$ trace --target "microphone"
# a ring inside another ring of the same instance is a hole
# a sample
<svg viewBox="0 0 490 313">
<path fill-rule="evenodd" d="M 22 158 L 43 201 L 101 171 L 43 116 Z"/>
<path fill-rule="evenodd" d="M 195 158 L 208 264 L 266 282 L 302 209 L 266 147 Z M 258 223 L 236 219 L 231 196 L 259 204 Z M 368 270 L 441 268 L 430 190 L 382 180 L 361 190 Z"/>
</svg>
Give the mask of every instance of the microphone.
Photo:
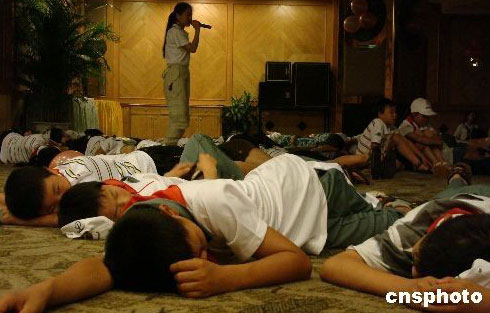
<svg viewBox="0 0 490 313">
<path fill-rule="evenodd" d="M 203 28 L 210 29 L 213 27 L 211 25 L 207 25 L 207 24 L 200 23 L 200 27 Z"/>
</svg>

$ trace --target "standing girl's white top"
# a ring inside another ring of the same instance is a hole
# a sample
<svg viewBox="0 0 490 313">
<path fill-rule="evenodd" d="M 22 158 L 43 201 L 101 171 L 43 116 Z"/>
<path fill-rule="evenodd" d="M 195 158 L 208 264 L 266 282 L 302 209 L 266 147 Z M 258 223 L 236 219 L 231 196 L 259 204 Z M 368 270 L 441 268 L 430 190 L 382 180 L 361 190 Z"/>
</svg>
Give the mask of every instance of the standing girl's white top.
<svg viewBox="0 0 490 313">
<path fill-rule="evenodd" d="M 228 246 L 239 259 L 245 260 L 250 258 L 257 250 L 263 241 L 268 227 L 275 229 L 294 243 L 308 253 L 318 255 L 324 247 L 327 236 L 327 200 L 321 184 L 314 169 L 299 157 L 288 154 L 284 154 L 264 163 L 252 171 L 241 181 L 236 181 L 225 179 L 192 181 L 183 183 L 179 185 L 189 210 L 196 220 L 198 224 L 211 234 L 213 239 Z"/>
<path fill-rule="evenodd" d="M 189 35 L 182 27 L 177 24 L 173 24 L 173 25 L 168 31 L 166 37 L 165 53 L 165 57 L 167 64 L 189 65 L 190 57 L 190 53 L 183 47 L 190 43 L 189 39 Z"/>
</svg>

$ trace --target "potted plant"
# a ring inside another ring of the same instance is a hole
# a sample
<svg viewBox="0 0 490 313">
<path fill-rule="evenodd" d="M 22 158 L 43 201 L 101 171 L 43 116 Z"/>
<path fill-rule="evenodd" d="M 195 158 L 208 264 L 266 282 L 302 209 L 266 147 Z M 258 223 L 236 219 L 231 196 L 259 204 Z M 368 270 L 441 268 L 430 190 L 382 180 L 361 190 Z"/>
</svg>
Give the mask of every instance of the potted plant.
<svg viewBox="0 0 490 313">
<path fill-rule="evenodd" d="M 241 133 L 248 134 L 252 129 L 252 127 L 257 125 L 258 120 L 257 107 L 253 105 L 253 100 L 252 96 L 250 92 L 245 91 L 240 97 L 231 97 L 231 106 L 225 106 L 223 110 L 223 126 L 225 134 Z"/>
<path fill-rule="evenodd" d="M 15 37 L 16 59 L 16 84 L 23 97 L 24 103 L 24 123 L 40 120 L 46 122 L 72 122 L 72 106 L 74 98 L 84 96 L 87 84 L 89 78 L 101 78 L 109 67 L 104 55 L 107 49 L 106 40 L 117 41 L 117 37 L 105 23 L 90 23 L 85 17 L 80 14 L 84 2 L 80 0 L 17 0 L 15 4 Z"/>
</svg>

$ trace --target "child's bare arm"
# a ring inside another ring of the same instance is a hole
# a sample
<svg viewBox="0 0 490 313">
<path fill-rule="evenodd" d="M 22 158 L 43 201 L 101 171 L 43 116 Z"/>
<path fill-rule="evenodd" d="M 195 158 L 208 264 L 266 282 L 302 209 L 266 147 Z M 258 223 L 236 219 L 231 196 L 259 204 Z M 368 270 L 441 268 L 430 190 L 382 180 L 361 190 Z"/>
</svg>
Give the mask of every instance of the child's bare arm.
<svg viewBox="0 0 490 313">
<path fill-rule="evenodd" d="M 178 163 L 168 172 L 163 176 L 168 177 L 181 177 L 187 174 L 191 169 L 194 164 L 195 163 Z"/>
<path fill-rule="evenodd" d="M 304 252 L 289 240 L 271 228 L 268 228 L 264 240 L 254 255 L 258 260 L 248 263 L 237 265 L 218 265 L 202 259 L 194 259 L 173 264 L 171 269 L 175 274 L 179 290 L 182 294 L 188 297 L 205 297 L 221 293 L 243 289 L 284 283 L 308 279 L 311 274 L 311 262 Z"/>
<path fill-rule="evenodd" d="M 415 142 L 425 145 L 442 145 L 442 140 L 440 140 L 437 138 L 431 138 L 424 135 L 423 133 L 419 132 L 413 132 L 406 135 L 406 137 L 407 137 Z"/>
<path fill-rule="evenodd" d="M 58 227 L 58 218 L 57 214 L 51 214 L 38 217 L 28 220 L 19 219 L 11 214 L 7 208 L 8 207 L 0 205 L 0 220 L 1 224 L 8 225 L 26 226 L 37 227 Z"/>
<path fill-rule="evenodd" d="M 4 313 L 12 311 L 27 312 L 41 312 L 47 307 L 73 302 L 105 292 L 112 288 L 112 279 L 110 273 L 103 263 L 102 257 L 96 257 L 82 260 L 74 264 L 63 273 L 55 277 L 29 287 L 25 289 L 7 294 L 0 299 L 0 313 Z"/>
<path fill-rule="evenodd" d="M 359 254 L 355 251 L 348 250 L 326 260 L 322 266 L 320 272 L 320 276 L 323 280 L 340 286 L 381 296 L 385 296 L 389 292 L 406 291 L 411 289 L 417 281 L 424 280 L 437 280 L 434 278 L 412 279 L 406 278 L 372 268 L 366 264 Z"/>
</svg>

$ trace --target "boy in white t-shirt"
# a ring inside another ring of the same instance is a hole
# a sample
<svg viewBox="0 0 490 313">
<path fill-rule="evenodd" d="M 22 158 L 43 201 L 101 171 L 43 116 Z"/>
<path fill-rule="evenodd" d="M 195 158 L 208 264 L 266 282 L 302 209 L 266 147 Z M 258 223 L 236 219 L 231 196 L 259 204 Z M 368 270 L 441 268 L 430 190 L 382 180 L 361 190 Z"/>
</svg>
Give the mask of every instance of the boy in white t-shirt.
<svg viewBox="0 0 490 313">
<path fill-rule="evenodd" d="M 293 155 L 285 154 L 264 163 L 248 174 L 243 181 L 212 179 L 186 182 L 163 191 L 157 196 L 167 202 L 159 206 L 145 205 L 129 209 L 115 225 L 107 240 L 105 256 L 81 261 L 56 278 L 31 287 L 20 295 L 7 296 L 4 301 L 5 306 L 24 299 L 25 306 L 32 298 L 34 307 L 42 307 L 77 300 L 107 291 L 114 287 L 133 290 L 178 291 L 186 297 L 204 297 L 231 291 L 308 279 L 312 269 L 310 261 L 305 253 L 318 254 L 326 247 L 344 246 L 361 241 L 369 234 L 379 233 L 403 214 L 391 209 L 376 210 L 362 199 L 334 163 L 319 179 L 313 163 L 308 163 Z M 103 198 L 97 205 L 109 217 L 115 217 L 126 206 L 121 199 L 132 199 L 131 190 L 135 191 L 131 184 L 143 183 L 126 181 L 125 186 L 104 185 L 102 190 Z M 208 242 L 212 251 L 228 248 L 241 262 L 250 261 L 242 264 L 218 265 L 208 260 Z M 201 156 L 200 165 L 207 179 L 216 177 L 215 162 L 210 158 L 204 163 Z M 69 296 L 62 292 L 68 283 L 71 287 Z"/>
<path fill-rule="evenodd" d="M 410 108 L 411 112 L 404 121 L 403 120 L 399 127 L 400 134 L 412 142 L 424 155 L 430 163 L 431 169 L 436 173 L 447 174 L 448 164 L 444 159 L 442 153 L 442 148 L 443 142 L 442 138 L 432 127 L 429 122 L 429 118 L 436 115 L 437 113 L 433 111 L 431 104 L 429 101 L 423 98 L 417 98 L 412 103 Z"/>
<path fill-rule="evenodd" d="M 430 201 L 411 211 L 403 218 L 398 220 L 383 233 L 375 236 L 360 244 L 351 246 L 344 252 L 326 260 L 320 272 L 322 279 L 335 284 L 385 297 L 388 292 L 412 291 L 429 291 L 423 289 L 437 286 L 444 291 L 446 282 L 458 286 L 465 285 L 452 279 L 441 281 L 437 280 L 450 276 L 469 280 L 490 289 L 490 187 L 483 185 L 470 186 L 462 174 L 466 169 L 461 165 L 450 179 L 448 189 L 435 196 L 436 200 Z M 484 299 L 485 305 L 477 306 L 475 312 L 488 312 L 490 305 L 490 299 Z M 458 310 L 451 311 L 447 306 L 448 312 L 469 312 L 470 306 L 463 306 Z M 431 309 L 439 308 L 445 313 L 444 306 L 438 306 Z M 474 290 L 480 288 L 473 286 Z"/>
</svg>

